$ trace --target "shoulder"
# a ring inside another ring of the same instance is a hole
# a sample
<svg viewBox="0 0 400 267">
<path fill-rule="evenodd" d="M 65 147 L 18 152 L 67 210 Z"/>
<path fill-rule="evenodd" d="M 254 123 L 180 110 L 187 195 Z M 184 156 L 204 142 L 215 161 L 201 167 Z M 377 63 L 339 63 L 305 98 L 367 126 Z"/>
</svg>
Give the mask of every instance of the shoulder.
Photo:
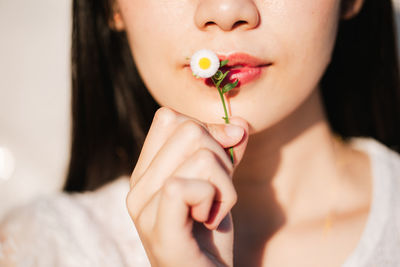
<svg viewBox="0 0 400 267">
<path fill-rule="evenodd" d="M 351 145 L 355 148 L 364 151 L 369 156 L 373 174 L 373 196 L 368 219 L 362 237 L 356 249 L 344 266 L 400 266 L 400 256 L 399 252 L 400 236 L 400 154 L 374 139 L 370 138 L 352 138 Z"/>
<path fill-rule="evenodd" d="M 393 150 L 376 140 L 371 138 L 356 138 L 352 140 L 352 144 L 354 147 L 364 151 L 369 155 L 373 174 L 374 198 L 380 200 L 375 203 L 381 204 L 385 203 L 389 205 L 390 209 L 400 215 L 400 154 L 394 150 Z M 400 229 L 400 216 L 399 218 L 399 231 Z"/>
<path fill-rule="evenodd" d="M 361 150 L 365 152 L 369 155 L 372 162 L 374 168 L 381 168 L 379 169 L 385 168 L 390 171 L 400 171 L 400 155 L 397 151 L 393 150 L 386 146 L 382 143 L 372 138 L 363 137 L 363 138 L 360 137 L 356 138 L 352 138 L 350 142 L 353 147 Z"/>
<path fill-rule="evenodd" d="M 375 190 L 374 189 L 375 194 L 380 193 L 393 197 L 396 202 L 399 203 L 399 213 L 400 211 L 400 154 L 396 151 L 391 149 L 380 142 L 372 138 L 354 138 L 350 141 L 352 147 L 365 152 L 369 157 Z"/>
<path fill-rule="evenodd" d="M 126 266 L 125 261 L 145 262 L 140 240 L 125 208 L 125 199 L 129 186 L 127 179 L 121 178 L 95 191 L 76 194 L 70 194 L 62 193 L 37 199 L 28 205 L 15 209 L 4 218 L 0 225 L 0 264 L 2 254 L 8 253 L 17 266 L 32 266 L 26 261 L 31 261 L 40 266 Z M 126 254 L 129 246 L 132 257 Z M 136 265 L 131 266 L 145 266 L 144 264 Z"/>
</svg>

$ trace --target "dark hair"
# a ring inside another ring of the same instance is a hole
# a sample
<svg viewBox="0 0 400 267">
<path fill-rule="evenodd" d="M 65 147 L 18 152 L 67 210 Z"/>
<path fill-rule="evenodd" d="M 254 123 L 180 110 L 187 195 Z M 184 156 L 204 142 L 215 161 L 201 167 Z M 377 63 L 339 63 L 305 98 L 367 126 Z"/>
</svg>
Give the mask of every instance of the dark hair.
<svg viewBox="0 0 400 267">
<path fill-rule="evenodd" d="M 341 21 L 332 60 L 321 82 L 322 95 L 329 122 L 333 130 L 344 138 L 356 136 L 368 136 L 376 139 L 400 153 L 400 88 L 396 30 L 393 9 L 391 0 L 364 0 L 364 5 L 361 11 L 354 19 Z"/>
<path fill-rule="evenodd" d="M 73 0 L 72 60 L 72 144 L 70 164 L 66 183 L 64 189 L 68 191 L 74 191 L 91 190 L 119 176 L 128 174 L 132 171 L 134 163 L 137 158 L 157 105 L 146 89 L 134 65 L 125 33 L 111 30 L 109 26 L 109 17 L 112 12 L 108 0 Z"/>
<path fill-rule="evenodd" d="M 83 1 L 73 0 L 72 82 L 72 148 L 68 175 L 64 190 L 69 191 L 92 190 L 122 175 L 130 175 L 136 161 L 153 116 L 158 106 L 145 87 L 134 64 L 125 33 L 114 31 L 108 26 L 112 12 L 108 0 L 89 0 Z M 331 62 L 321 81 L 322 94 L 329 122 L 335 132 L 345 138 L 356 136 L 370 136 L 398 151 L 400 142 L 400 87 L 396 40 L 392 5 L 391 0 L 365 0 L 362 10 L 355 18 L 340 22 L 336 44 Z"/>
</svg>

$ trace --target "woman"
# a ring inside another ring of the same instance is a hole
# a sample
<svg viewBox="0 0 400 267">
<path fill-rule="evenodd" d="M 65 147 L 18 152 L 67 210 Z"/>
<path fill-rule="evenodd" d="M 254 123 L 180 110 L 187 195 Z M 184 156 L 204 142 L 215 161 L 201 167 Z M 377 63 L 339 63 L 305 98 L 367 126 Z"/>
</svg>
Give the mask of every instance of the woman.
<svg viewBox="0 0 400 267">
<path fill-rule="evenodd" d="M 86 193 L 63 194 L 38 201 L 9 215 L 1 226 L 3 262 L 12 265 L 31 266 L 154 266 L 398 266 L 400 262 L 398 251 L 400 246 L 399 189 L 400 157 L 394 150 L 399 150 L 400 100 L 397 58 L 391 4 L 389 0 L 319 0 L 315 1 L 207 0 L 190 1 L 174 0 L 118 0 L 114 2 L 104 1 L 74 1 L 73 60 L 73 140 L 71 161 L 65 191 Z M 190 55 L 202 48 L 212 49 L 221 58 L 229 58 L 228 68 L 237 72 L 242 84 L 228 95 L 232 124 L 223 125 L 220 100 L 215 88 L 193 77 L 189 68 Z M 234 150 L 234 164 L 230 163 L 227 151 L 232 146 Z"/>
</svg>

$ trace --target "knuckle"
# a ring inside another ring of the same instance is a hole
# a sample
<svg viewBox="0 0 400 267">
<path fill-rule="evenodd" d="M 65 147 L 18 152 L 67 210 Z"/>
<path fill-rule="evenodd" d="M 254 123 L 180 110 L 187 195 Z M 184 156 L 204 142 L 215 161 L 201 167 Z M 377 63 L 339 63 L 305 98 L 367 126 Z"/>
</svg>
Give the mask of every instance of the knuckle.
<svg viewBox="0 0 400 267">
<path fill-rule="evenodd" d="M 205 133 L 205 129 L 201 126 L 195 122 L 191 120 L 187 120 L 189 121 L 185 121 L 182 125 L 182 130 L 185 134 L 191 141 L 195 140 L 199 140 Z"/>
<path fill-rule="evenodd" d="M 169 108 L 165 107 L 160 107 L 156 112 L 154 116 L 153 122 L 159 124 L 163 125 L 167 125 L 175 121 L 176 117 L 177 116 L 175 112 Z"/>
<path fill-rule="evenodd" d="M 164 195 L 170 198 L 173 198 L 182 193 L 182 180 L 178 178 L 174 177 L 170 177 L 172 178 L 167 179 L 165 183 L 164 182 L 163 190 L 162 190 Z"/>
<path fill-rule="evenodd" d="M 207 148 L 201 148 L 196 152 L 195 157 L 195 159 L 196 163 L 200 165 L 203 168 L 220 168 L 230 177 L 233 175 L 234 169 L 232 164 L 225 164 L 223 160 L 219 158 L 218 154 L 211 150 Z M 227 161 L 230 163 L 228 156 L 225 157 L 227 157 Z"/>
<path fill-rule="evenodd" d="M 196 154 L 196 160 L 201 166 L 208 167 L 215 166 L 216 160 L 216 155 L 211 150 L 204 148 L 202 148 L 198 150 Z"/>
<path fill-rule="evenodd" d="M 237 202 L 238 200 L 238 196 L 235 190 L 234 191 L 231 196 L 229 200 L 229 201 L 233 207 Z"/>
<path fill-rule="evenodd" d="M 216 192 L 216 188 L 212 183 L 206 182 L 208 183 L 204 183 L 205 194 L 204 199 L 207 199 L 211 197 L 215 197 L 214 196 Z"/>
</svg>

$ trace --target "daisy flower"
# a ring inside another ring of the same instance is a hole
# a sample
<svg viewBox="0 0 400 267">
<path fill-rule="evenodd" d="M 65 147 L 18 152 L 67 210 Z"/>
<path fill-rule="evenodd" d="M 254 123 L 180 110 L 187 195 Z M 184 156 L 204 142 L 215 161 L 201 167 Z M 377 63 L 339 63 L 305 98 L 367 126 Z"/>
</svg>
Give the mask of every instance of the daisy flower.
<svg viewBox="0 0 400 267">
<path fill-rule="evenodd" d="M 218 57 L 217 56 L 213 51 L 205 49 L 203 49 L 198 51 L 191 57 L 190 66 L 194 76 L 202 78 L 209 78 L 215 75 L 218 70 L 220 66 L 220 62 Z"/>
<path fill-rule="evenodd" d="M 227 76 L 229 72 L 229 70 L 224 73 L 219 69 L 227 64 L 229 60 L 220 61 L 215 53 L 209 50 L 204 49 L 196 52 L 191 58 L 190 66 L 194 76 L 204 78 L 211 78 L 214 84 L 217 89 L 221 99 L 224 111 L 225 116 L 223 118 L 226 124 L 230 123 L 224 97 L 224 93 L 225 94 L 237 86 L 239 81 L 236 78 L 236 81 L 232 83 L 226 83 L 221 89 L 221 84 Z M 234 163 L 234 157 L 233 148 L 231 147 L 229 151 L 232 163 Z"/>
</svg>

